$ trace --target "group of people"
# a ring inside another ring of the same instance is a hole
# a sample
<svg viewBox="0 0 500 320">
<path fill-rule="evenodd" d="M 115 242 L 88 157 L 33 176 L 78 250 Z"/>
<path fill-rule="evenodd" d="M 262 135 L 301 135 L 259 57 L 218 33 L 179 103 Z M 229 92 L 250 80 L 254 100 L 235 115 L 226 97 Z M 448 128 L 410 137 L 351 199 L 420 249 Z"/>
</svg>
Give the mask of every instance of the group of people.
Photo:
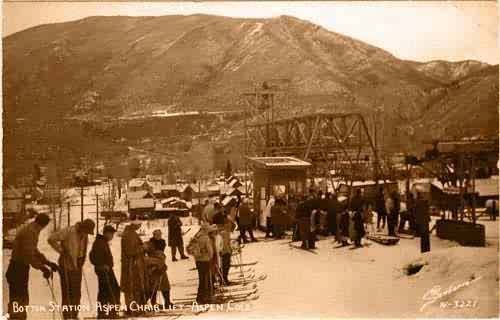
<svg viewBox="0 0 500 320">
<path fill-rule="evenodd" d="M 301 249 L 314 249 L 316 240 L 318 235 L 328 236 L 332 234 L 340 245 L 345 246 L 351 241 L 355 247 L 361 247 L 363 238 L 368 233 L 383 232 L 387 224 L 387 236 L 395 237 L 397 232 L 405 232 L 422 237 L 422 252 L 430 251 L 429 234 L 429 205 L 420 192 L 416 194 L 408 193 L 404 203 L 398 191 L 386 192 L 381 185 L 372 199 L 366 197 L 363 189 L 355 189 L 352 195 L 343 201 L 339 201 L 335 193 L 316 191 L 311 189 L 307 195 L 300 198 L 290 195 L 288 199 L 279 196 L 273 197 L 269 200 L 263 214 L 266 218 L 266 237 L 282 238 L 285 230 L 291 227 L 293 231 L 293 241 L 302 241 Z M 409 230 L 405 229 L 408 222 Z M 376 228 L 374 221 L 376 215 Z"/>
<path fill-rule="evenodd" d="M 167 242 L 162 238 L 162 232 L 159 228 L 153 232 L 153 236 L 148 241 L 143 242 L 138 232 L 141 226 L 140 221 L 134 220 L 124 228 L 121 240 L 121 278 L 119 283 L 113 270 L 114 259 L 110 246 L 116 231 L 112 225 L 105 225 L 101 234 L 97 234 L 88 255 L 96 273 L 98 284 L 97 303 L 101 306 L 119 306 L 117 307 L 97 308 L 99 318 L 115 318 L 120 310 L 120 296 L 123 291 L 126 305 L 123 311 L 130 316 L 134 316 L 144 312 L 144 305 L 157 306 L 157 293 L 161 291 L 166 307 L 171 306 L 170 285 L 168 277 L 165 250 Z M 89 236 L 94 234 L 95 224 L 93 220 L 87 219 L 51 233 L 48 238 L 48 244 L 60 255 L 57 263 L 49 260 L 37 249 L 40 232 L 50 223 L 50 218 L 44 214 L 38 214 L 32 222 L 24 226 L 17 232 L 6 276 L 9 287 L 9 316 L 15 319 L 25 319 L 29 298 L 29 271 L 31 267 L 40 270 L 53 291 L 53 273 L 59 273 L 61 292 L 61 312 L 64 319 L 76 319 L 79 313 L 82 287 L 82 278 L 88 287 L 83 267 L 86 262 Z M 189 259 L 184 253 L 180 219 L 173 214 L 169 219 L 169 234 L 168 243 L 172 251 L 172 260 L 176 261 L 176 251 L 180 251 L 181 259 Z"/>
<path fill-rule="evenodd" d="M 233 252 L 233 248 L 231 242 L 231 233 L 235 230 L 237 223 L 237 216 L 248 207 L 245 200 L 241 206 L 232 206 L 225 209 L 217 202 L 212 205 L 207 204 L 200 218 L 200 229 L 191 239 L 186 248 L 188 253 L 194 257 L 199 280 L 196 301 L 201 304 L 212 303 L 214 300 L 214 292 L 215 284 L 228 285 L 230 282 L 228 277 L 231 266 L 231 257 Z M 248 230 L 252 239 L 254 238 L 251 229 L 244 229 L 239 228 L 243 235 Z"/>
</svg>

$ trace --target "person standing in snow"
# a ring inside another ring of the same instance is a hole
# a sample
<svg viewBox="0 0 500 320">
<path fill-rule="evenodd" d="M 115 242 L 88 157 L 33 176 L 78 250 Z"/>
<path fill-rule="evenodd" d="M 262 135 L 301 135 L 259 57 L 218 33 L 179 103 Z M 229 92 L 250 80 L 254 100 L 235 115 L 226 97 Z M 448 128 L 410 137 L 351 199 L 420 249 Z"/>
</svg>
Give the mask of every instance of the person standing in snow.
<svg viewBox="0 0 500 320">
<path fill-rule="evenodd" d="M 199 281 L 196 301 L 200 304 L 210 303 L 212 300 L 210 263 L 214 255 L 214 249 L 212 245 L 212 242 L 209 236 L 209 232 L 212 232 L 218 228 L 214 225 L 210 225 L 203 223 L 200 228 L 200 229 L 193 237 L 190 241 L 187 247 L 187 252 L 194 257 Z"/>
<path fill-rule="evenodd" d="M 83 266 L 86 258 L 88 242 L 88 235 L 94 234 L 95 222 L 90 219 L 86 219 L 81 222 L 77 222 L 75 225 L 64 228 L 51 234 L 48 239 L 49 245 L 60 254 L 59 260 L 62 300 L 62 305 L 71 306 L 68 310 L 63 310 L 63 317 L 66 319 L 74 319 L 78 317 L 78 308 L 81 298 L 81 285 L 83 274 Z"/>
<path fill-rule="evenodd" d="M 387 196 L 386 205 L 387 214 L 388 232 L 389 230 L 388 235 L 391 236 L 396 236 L 396 235 L 395 231 L 397 227 L 400 208 L 400 200 L 398 192 L 394 191 L 388 198 Z"/>
<path fill-rule="evenodd" d="M 135 219 L 133 222 L 126 226 L 122 234 L 121 245 L 121 280 L 120 278 L 121 289 L 124 293 L 126 305 L 126 314 L 130 316 L 135 316 L 141 313 L 130 309 L 131 304 L 134 305 L 133 302 L 140 306 L 146 305 L 146 298 L 145 285 L 147 282 L 145 268 L 145 251 L 144 245 L 137 231 L 141 228 L 141 223 Z"/>
<path fill-rule="evenodd" d="M 221 267 L 222 277 L 224 284 L 229 284 L 228 274 L 231 267 L 231 258 L 232 254 L 231 239 L 231 234 L 235 228 L 235 224 L 232 219 L 231 215 L 226 216 L 224 224 L 218 226 L 219 232 L 221 236 L 222 240 L 222 248 L 220 254 Z"/>
<path fill-rule="evenodd" d="M 305 196 L 297 207 L 296 218 L 298 225 L 300 239 L 302 242 L 301 249 L 309 249 L 309 237 L 311 225 L 311 212 L 309 206 L 309 201 Z"/>
<path fill-rule="evenodd" d="M 189 259 L 184 253 L 184 245 L 182 231 L 182 223 L 179 217 L 175 214 L 171 214 L 168 220 L 168 244 L 171 249 L 172 261 L 177 261 L 176 254 L 177 249 L 180 255 L 180 259 Z"/>
<path fill-rule="evenodd" d="M 148 284 L 147 296 L 150 297 L 152 305 L 156 305 L 157 292 L 159 291 L 162 293 L 165 303 L 164 307 L 167 308 L 172 305 L 170 297 L 171 295 L 171 288 L 167 272 L 166 257 L 164 251 L 166 247 L 165 241 L 162 237 L 161 230 L 158 229 L 153 232 L 153 236 L 146 244 L 146 254 L 145 261 Z"/>
<path fill-rule="evenodd" d="M 422 253 L 430 251 L 430 237 L 429 224 L 430 220 L 429 209 L 429 205 L 427 201 L 423 197 L 422 193 L 419 190 L 417 193 L 417 197 L 415 205 L 416 215 L 416 224 L 419 236 L 420 236 L 421 251 Z"/>
<path fill-rule="evenodd" d="M 380 230 L 385 228 L 387 213 L 385 202 L 385 199 L 384 190 L 383 186 L 379 186 L 376 197 L 375 202 L 375 209 L 377 213 L 377 230 L 380 231 Z"/>
<path fill-rule="evenodd" d="M 271 209 L 271 223 L 273 227 L 273 234 L 274 238 L 279 239 L 283 237 L 285 229 L 286 221 L 286 204 L 284 200 L 280 197 L 278 197 L 275 202 L 275 205 Z"/>
<path fill-rule="evenodd" d="M 102 305 L 120 305 L 120 288 L 113 269 L 113 257 L 110 249 L 109 244 L 113 238 L 116 231 L 111 225 L 106 225 L 103 229 L 103 235 L 97 234 L 91 250 L 89 254 L 89 259 L 94 266 L 98 281 L 98 289 L 97 300 Z M 110 310 L 107 314 L 102 308 L 99 308 L 97 317 L 100 319 L 112 319 L 117 317 L 117 313 L 115 309 Z"/>
<path fill-rule="evenodd" d="M 349 244 L 348 241 L 349 235 L 350 219 L 349 214 L 347 210 L 343 210 L 340 216 L 339 227 L 340 235 L 340 239 L 342 246 L 346 246 Z"/>
<path fill-rule="evenodd" d="M 331 235 L 336 235 L 337 225 L 337 216 L 336 218 L 338 206 L 336 194 L 334 193 L 327 193 L 326 196 L 326 204 L 327 218 L 327 222 L 328 234 Z"/>
<path fill-rule="evenodd" d="M 271 216 L 272 209 L 275 204 L 275 199 L 272 195 L 263 211 L 263 215 L 265 219 L 266 229 L 266 233 L 265 237 L 267 238 L 271 237 L 272 232 L 273 228 Z"/>
<path fill-rule="evenodd" d="M 45 279 L 49 279 L 52 275 L 52 272 L 58 271 L 58 265 L 49 261 L 38 249 L 38 241 L 40 232 L 49 224 L 50 218 L 44 214 L 38 214 L 32 222 L 24 226 L 18 231 L 14 240 L 10 261 L 6 273 L 6 277 L 9 288 L 9 296 L 8 311 L 10 319 L 26 319 L 27 315 L 24 307 L 20 311 L 14 312 L 13 304 L 23 307 L 29 305 L 29 272 L 31 267 L 41 271 Z"/>
<path fill-rule="evenodd" d="M 253 233 L 253 229 L 254 217 L 252 212 L 248 205 L 248 199 L 244 198 L 238 212 L 239 218 L 238 220 L 240 233 L 240 240 L 244 243 L 248 242 L 246 235 L 247 231 L 252 242 L 256 242 L 256 240 Z"/>
</svg>

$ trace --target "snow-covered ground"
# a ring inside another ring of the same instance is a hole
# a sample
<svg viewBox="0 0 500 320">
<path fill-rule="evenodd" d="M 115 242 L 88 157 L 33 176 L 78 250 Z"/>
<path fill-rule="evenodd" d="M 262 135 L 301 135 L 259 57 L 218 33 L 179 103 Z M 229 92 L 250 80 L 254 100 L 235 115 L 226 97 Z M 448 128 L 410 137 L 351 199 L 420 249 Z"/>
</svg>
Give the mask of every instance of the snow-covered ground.
<svg viewBox="0 0 500 320">
<path fill-rule="evenodd" d="M 260 261 L 253 267 L 257 274 L 264 273 L 269 277 L 258 283 L 259 299 L 246 304 L 241 312 L 233 311 L 231 315 L 239 318 L 286 317 L 485 317 L 498 316 L 498 223 L 483 219 L 478 222 L 485 224 L 488 244 L 487 248 L 467 248 L 433 236 L 431 240 L 431 252 L 421 256 L 418 239 L 402 239 L 396 246 L 385 246 L 366 240 L 363 248 L 353 250 L 349 247 L 336 248 L 331 237 L 317 242 L 317 254 L 290 247 L 288 239 L 268 241 L 264 240 L 246 245 L 243 252 L 243 261 Z M 195 265 L 191 258 L 173 263 L 168 259 L 168 273 L 172 286 L 172 298 L 182 298 L 196 291 L 196 281 L 191 282 L 192 286 L 186 286 L 186 279 L 196 277 L 196 272 L 188 270 Z M 30 274 L 30 304 L 47 306 L 52 299 L 49 288 L 38 271 L 32 270 Z M 95 306 L 97 291 L 97 281 L 92 265 L 87 261 L 84 270 L 86 280 L 82 286 L 82 304 Z M 161 228 L 167 238 L 166 219 L 143 223 L 144 240 L 150 239 L 153 229 Z M 48 245 L 46 239 L 52 228 L 50 226 L 41 234 L 39 248 L 49 259 L 56 261 L 57 255 Z M 112 250 L 115 260 L 115 271 L 119 280 L 120 272 L 120 236 L 112 241 Z M 191 228 L 184 238 L 186 244 L 197 230 L 196 222 L 184 217 L 184 230 Z M 405 275 L 404 268 L 409 262 L 425 264 L 421 271 L 411 276 Z M 426 302 L 440 292 L 449 290 L 451 286 L 455 290 L 438 301 L 430 303 L 421 310 Z M 29 318 L 51 319 L 59 316 L 47 313 L 30 313 Z M 6 311 L 9 289 L 3 276 L 3 306 Z M 221 312 L 211 311 L 196 317 L 219 319 Z M 4 275 L 10 258 L 10 250 L 3 250 L 3 265 Z M 72 223 L 79 220 L 79 208 L 72 207 Z M 55 275 L 55 296 L 60 300 L 59 278 Z M 95 218 L 94 209 L 86 207 L 86 215 Z M 80 313 L 81 317 L 95 315 L 94 311 Z M 440 302 L 455 303 L 459 306 L 444 305 Z M 85 283 L 88 283 L 89 300 Z M 257 232 L 259 238 L 263 237 L 263 233 Z M 467 307 L 468 300 L 474 301 Z"/>
</svg>

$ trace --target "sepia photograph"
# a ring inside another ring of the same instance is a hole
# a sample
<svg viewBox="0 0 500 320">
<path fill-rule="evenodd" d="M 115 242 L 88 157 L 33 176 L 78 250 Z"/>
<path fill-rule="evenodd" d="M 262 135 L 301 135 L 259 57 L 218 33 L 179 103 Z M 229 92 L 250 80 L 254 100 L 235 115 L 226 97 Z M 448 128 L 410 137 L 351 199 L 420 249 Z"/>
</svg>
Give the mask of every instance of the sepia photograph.
<svg viewBox="0 0 500 320">
<path fill-rule="evenodd" d="M 496 1 L 224 1 L 216 2 L 52 1 L 2 1 L 2 319 L 187 319 L 499 318 L 499 121 L 498 6 Z"/>
</svg>

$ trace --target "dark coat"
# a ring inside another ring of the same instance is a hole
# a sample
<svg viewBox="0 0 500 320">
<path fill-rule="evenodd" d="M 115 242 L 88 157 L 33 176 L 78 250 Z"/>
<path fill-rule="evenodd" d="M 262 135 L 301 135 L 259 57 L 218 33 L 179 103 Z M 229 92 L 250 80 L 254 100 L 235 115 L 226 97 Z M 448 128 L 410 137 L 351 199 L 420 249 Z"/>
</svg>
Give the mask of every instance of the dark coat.
<svg viewBox="0 0 500 320">
<path fill-rule="evenodd" d="M 183 246 L 183 245 L 182 228 L 181 230 L 182 223 L 179 217 L 175 215 L 171 215 L 169 219 L 168 220 L 168 244 L 170 247 Z"/>
<path fill-rule="evenodd" d="M 363 211 L 364 201 L 363 197 L 359 195 L 355 195 L 352 199 L 350 205 L 350 210 L 356 212 L 361 212 Z"/>
<path fill-rule="evenodd" d="M 343 212 L 340 218 L 340 225 L 339 225 L 341 232 L 341 236 L 349 237 L 349 214 L 348 216 L 347 212 Z"/>
<path fill-rule="evenodd" d="M 108 242 L 103 235 L 98 234 L 92 246 L 89 256 L 91 263 L 98 269 L 103 266 L 107 266 L 111 268 L 113 267 L 113 258 Z"/>
<path fill-rule="evenodd" d="M 386 209 L 385 206 L 385 201 L 383 193 L 378 193 L 375 200 L 375 208 L 376 212 L 380 215 L 387 215 Z"/>
<path fill-rule="evenodd" d="M 147 283 L 147 279 L 145 269 L 145 255 L 143 243 L 136 231 L 136 227 L 132 225 L 127 225 L 122 233 L 121 246 L 121 277 L 120 282 L 122 290 L 125 294 L 126 301 L 136 300 L 139 303 L 143 303 L 145 295 L 145 283 Z"/>
<path fill-rule="evenodd" d="M 336 216 L 338 208 L 338 204 L 337 199 L 334 197 L 327 200 L 327 215 L 328 227 L 330 231 L 334 231 L 337 227 L 336 222 L 337 221 Z"/>
<path fill-rule="evenodd" d="M 244 204 L 239 208 L 239 225 L 242 226 L 251 226 L 253 223 L 253 215 L 248 205 Z"/>
<path fill-rule="evenodd" d="M 273 225 L 283 225 L 287 224 L 288 220 L 286 214 L 284 210 L 284 206 L 276 204 L 272 207 L 271 212 L 271 220 Z"/>
<path fill-rule="evenodd" d="M 359 211 L 355 211 L 354 218 L 353 217 L 354 223 L 354 228 L 356 232 L 357 237 L 360 238 L 364 237 L 365 236 L 365 232 L 364 228 L 363 219 L 362 213 Z"/>
</svg>

